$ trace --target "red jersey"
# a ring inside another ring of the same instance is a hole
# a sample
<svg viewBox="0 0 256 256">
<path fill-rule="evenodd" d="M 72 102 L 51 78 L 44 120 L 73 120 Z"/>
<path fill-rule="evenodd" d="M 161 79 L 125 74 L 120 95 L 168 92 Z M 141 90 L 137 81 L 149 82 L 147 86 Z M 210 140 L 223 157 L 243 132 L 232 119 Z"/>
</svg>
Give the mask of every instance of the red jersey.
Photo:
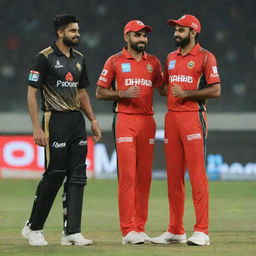
<svg viewBox="0 0 256 256">
<path fill-rule="evenodd" d="M 142 58 L 138 61 L 131 56 L 124 47 L 122 51 L 108 58 L 105 64 L 102 72 L 97 83 L 97 85 L 107 89 L 118 90 L 127 90 L 129 86 L 133 86 L 136 85 L 140 87 L 140 95 L 136 98 L 123 98 L 115 102 L 115 112 L 131 114 L 138 114 L 153 115 L 153 90 L 155 87 L 162 86 L 163 80 L 161 65 L 159 61 L 155 56 L 148 54 L 144 52 Z"/>
<path fill-rule="evenodd" d="M 175 111 L 205 111 L 206 109 L 205 101 L 194 101 L 177 97 L 172 96 L 171 91 L 171 87 L 175 84 L 179 85 L 182 89 L 187 90 L 198 90 L 204 88 L 208 85 L 220 83 L 216 60 L 212 53 L 204 49 L 197 43 L 193 49 L 189 53 L 184 56 L 181 55 L 180 48 L 175 51 L 170 53 L 167 57 L 165 65 L 165 83 L 168 84 L 168 110 Z"/>
</svg>

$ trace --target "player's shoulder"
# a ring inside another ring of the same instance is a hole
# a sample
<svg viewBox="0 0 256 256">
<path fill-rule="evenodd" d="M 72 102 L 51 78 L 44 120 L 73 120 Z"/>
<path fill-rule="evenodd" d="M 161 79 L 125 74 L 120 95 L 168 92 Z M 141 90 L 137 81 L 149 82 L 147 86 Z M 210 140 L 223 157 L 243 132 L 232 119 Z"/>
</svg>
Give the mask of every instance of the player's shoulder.
<svg viewBox="0 0 256 256">
<path fill-rule="evenodd" d="M 123 52 L 121 52 L 123 51 L 116 53 L 109 57 L 110 59 L 115 60 L 116 60 L 123 57 Z"/>
<path fill-rule="evenodd" d="M 119 60 L 121 60 L 119 59 L 123 57 L 123 53 L 121 52 L 117 52 L 119 53 L 116 53 L 110 56 L 107 60 L 107 62 L 115 62 Z"/>
<path fill-rule="evenodd" d="M 201 54 L 205 56 L 206 57 L 210 56 L 208 57 L 214 57 L 214 54 L 210 51 L 202 47 L 200 47 L 199 52 Z"/>
<path fill-rule="evenodd" d="M 79 56 L 85 57 L 84 56 L 84 54 L 83 54 L 79 51 L 73 48 L 72 49 L 74 53 L 75 54 Z"/>
<path fill-rule="evenodd" d="M 176 56 L 178 51 L 179 50 L 173 50 L 175 51 L 171 51 L 167 56 L 167 59 L 173 56 Z"/>
<path fill-rule="evenodd" d="M 159 61 L 159 59 L 157 58 L 158 57 L 152 54 L 147 53 L 147 58 L 152 61 Z"/>
<path fill-rule="evenodd" d="M 39 55 L 42 55 L 46 57 L 47 59 L 48 57 L 48 56 L 54 52 L 53 48 L 50 46 L 44 49 L 39 52 Z"/>
</svg>

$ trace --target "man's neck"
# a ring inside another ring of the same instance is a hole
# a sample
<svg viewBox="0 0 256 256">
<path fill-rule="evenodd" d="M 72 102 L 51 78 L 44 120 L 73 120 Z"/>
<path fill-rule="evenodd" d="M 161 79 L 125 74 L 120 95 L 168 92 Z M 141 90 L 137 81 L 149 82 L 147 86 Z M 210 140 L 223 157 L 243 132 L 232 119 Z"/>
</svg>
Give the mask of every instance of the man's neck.
<svg viewBox="0 0 256 256">
<path fill-rule="evenodd" d="M 70 57 L 70 47 L 66 46 L 61 39 L 57 39 L 56 42 L 56 44 L 58 48 L 62 53 L 68 57 Z"/>
<path fill-rule="evenodd" d="M 189 44 L 183 47 L 180 47 L 181 56 L 182 54 L 183 56 L 186 55 L 195 47 L 196 43 L 197 42 L 190 42 Z"/>
<path fill-rule="evenodd" d="M 132 48 L 128 46 L 127 45 L 127 50 L 130 55 L 135 59 L 137 60 L 135 61 L 138 61 L 142 58 L 143 54 L 143 52 L 140 52 L 136 51 Z"/>
</svg>

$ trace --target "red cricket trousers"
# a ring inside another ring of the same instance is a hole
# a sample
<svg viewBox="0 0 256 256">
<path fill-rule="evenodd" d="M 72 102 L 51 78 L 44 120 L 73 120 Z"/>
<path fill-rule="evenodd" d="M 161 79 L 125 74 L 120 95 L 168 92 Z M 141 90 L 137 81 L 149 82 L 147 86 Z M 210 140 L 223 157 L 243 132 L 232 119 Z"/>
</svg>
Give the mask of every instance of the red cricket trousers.
<svg viewBox="0 0 256 256">
<path fill-rule="evenodd" d="M 152 174 L 152 167 L 154 144 L 156 126 L 155 121 L 152 115 L 132 115 L 121 113 L 117 113 L 114 123 L 114 130 L 116 142 L 118 174 L 118 199 L 119 207 L 120 227 L 121 231 L 124 236 L 131 231 L 144 232 L 148 214 L 148 204 Z"/>
<path fill-rule="evenodd" d="M 208 203 L 209 199 L 208 184 L 205 165 L 205 145 L 207 134 L 207 124 L 205 114 L 205 112 L 181 112 L 167 111 L 165 118 L 165 153 L 167 169 L 168 190 L 169 208 L 170 220 L 168 228 L 168 232 L 176 234 L 185 234 L 183 223 L 185 192 L 185 172 L 188 168 L 192 189 L 192 194 L 196 218 L 196 223 L 194 226 L 194 230 L 208 234 Z"/>
</svg>

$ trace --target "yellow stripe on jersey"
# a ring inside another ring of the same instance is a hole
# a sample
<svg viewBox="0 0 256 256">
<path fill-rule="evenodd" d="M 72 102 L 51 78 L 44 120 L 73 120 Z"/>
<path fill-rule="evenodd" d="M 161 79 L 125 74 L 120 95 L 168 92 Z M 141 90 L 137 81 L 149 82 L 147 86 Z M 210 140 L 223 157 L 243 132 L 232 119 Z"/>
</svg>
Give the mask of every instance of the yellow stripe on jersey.
<svg viewBox="0 0 256 256">
<path fill-rule="evenodd" d="M 40 52 L 42 54 L 47 58 L 49 57 L 47 56 L 53 52 L 53 49 L 50 47 L 49 47 L 45 49 Z"/>
<path fill-rule="evenodd" d="M 49 138 L 49 125 L 51 114 L 51 112 L 49 111 L 44 113 L 44 129 L 46 137 Z M 50 146 L 48 142 L 46 145 L 46 153 L 45 160 L 46 158 L 45 166 L 46 170 L 48 168 L 50 160 Z"/>
</svg>

